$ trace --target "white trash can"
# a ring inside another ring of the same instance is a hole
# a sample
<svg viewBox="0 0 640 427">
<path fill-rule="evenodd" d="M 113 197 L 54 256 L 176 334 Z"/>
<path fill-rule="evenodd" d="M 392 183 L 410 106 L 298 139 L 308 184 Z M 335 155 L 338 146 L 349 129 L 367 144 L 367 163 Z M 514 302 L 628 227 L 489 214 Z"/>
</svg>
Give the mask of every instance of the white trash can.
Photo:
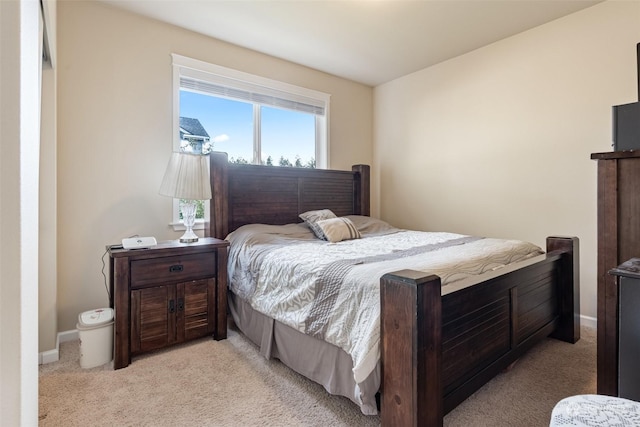
<svg viewBox="0 0 640 427">
<path fill-rule="evenodd" d="M 111 361 L 113 357 L 113 333 L 114 313 L 112 308 L 101 308 L 94 310 L 88 311 L 81 313 L 78 317 L 77 329 L 79 333 L 80 345 L 80 364 L 82 368 L 91 368 L 102 365 Z"/>
</svg>

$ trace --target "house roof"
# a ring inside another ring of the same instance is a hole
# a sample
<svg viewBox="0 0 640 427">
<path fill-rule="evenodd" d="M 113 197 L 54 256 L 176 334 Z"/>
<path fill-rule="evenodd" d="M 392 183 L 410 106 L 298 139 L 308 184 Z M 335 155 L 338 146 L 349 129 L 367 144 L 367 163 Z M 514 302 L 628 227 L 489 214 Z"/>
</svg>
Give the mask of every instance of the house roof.
<svg viewBox="0 0 640 427">
<path fill-rule="evenodd" d="M 179 120 L 181 135 L 186 134 L 193 136 L 204 137 L 208 139 L 210 136 L 197 118 L 180 117 Z"/>
</svg>

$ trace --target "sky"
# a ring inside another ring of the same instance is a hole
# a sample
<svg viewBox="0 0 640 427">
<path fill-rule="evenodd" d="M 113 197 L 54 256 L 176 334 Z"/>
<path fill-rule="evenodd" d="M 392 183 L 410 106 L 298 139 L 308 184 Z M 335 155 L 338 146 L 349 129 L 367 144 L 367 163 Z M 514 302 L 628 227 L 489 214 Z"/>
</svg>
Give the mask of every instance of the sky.
<svg viewBox="0 0 640 427">
<path fill-rule="evenodd" d="M 252 104 L 180 90 L 180 117 L 197 118 L 208 133 L 213 143 L 213 150 L 227 152 L 230 158 L 242 157 L 248 160 L 252 159 L 253 133 L 253 109 Z M 261 142 L 263 160 L 271 155 L 275 164 L 283 156 L 293 163 L 298 155 L 304 164 L 315 157 L 315 117 L 311 114 L 279 109 L 271 107 L 262 107 Z"/>
</svg>

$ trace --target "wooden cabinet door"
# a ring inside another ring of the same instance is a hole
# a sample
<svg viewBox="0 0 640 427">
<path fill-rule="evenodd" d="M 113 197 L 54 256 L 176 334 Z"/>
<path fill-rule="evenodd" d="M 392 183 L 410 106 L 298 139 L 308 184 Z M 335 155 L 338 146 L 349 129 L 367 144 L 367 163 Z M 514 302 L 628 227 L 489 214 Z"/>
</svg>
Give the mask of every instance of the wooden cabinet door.
<svg viewBox="0 0 640 427">
<path fill-rule="evenodd" d="M 131 352 L 136 353 L 148 351 L 164 347 L 177 342 L 176 327 L 177 296 L 175 284 L 131 291 Z"/>
<path fill-rule="evenodd" d="M 135 354 L 161 348 L 169 345 L 212 334 L 215 326 L 215 278 L 211 278 L 136 290 L 131 290 L 131 353 Z"/>
<path fill-rule="evenodd" d="M 178 303 L 179 309 L 177 323 L 178 333 L 179 339 L 188 340 L 208 335 L 213 333 L 215 324 L 215 278 L 192 281 L 178 284 Z"/>
</svg>

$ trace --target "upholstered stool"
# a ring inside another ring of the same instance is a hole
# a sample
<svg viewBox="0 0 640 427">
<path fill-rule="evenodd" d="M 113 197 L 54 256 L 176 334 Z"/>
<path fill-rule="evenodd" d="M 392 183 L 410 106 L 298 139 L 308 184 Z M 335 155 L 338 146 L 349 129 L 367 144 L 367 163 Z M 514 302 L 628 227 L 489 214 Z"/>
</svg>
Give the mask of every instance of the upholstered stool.
<svg viewBox="0 0 640 427">
<path fill-rule="evenodd" d="M 552 412 L 551 418 L 550 427 L 570 426 L 591 427 L 625 427 L 627 426 L 640 427 L 640 403 L 630 400 L 622 398 L 600 395 L 579 395 L 566 398 L 557 403 Z"/>
</svg>

